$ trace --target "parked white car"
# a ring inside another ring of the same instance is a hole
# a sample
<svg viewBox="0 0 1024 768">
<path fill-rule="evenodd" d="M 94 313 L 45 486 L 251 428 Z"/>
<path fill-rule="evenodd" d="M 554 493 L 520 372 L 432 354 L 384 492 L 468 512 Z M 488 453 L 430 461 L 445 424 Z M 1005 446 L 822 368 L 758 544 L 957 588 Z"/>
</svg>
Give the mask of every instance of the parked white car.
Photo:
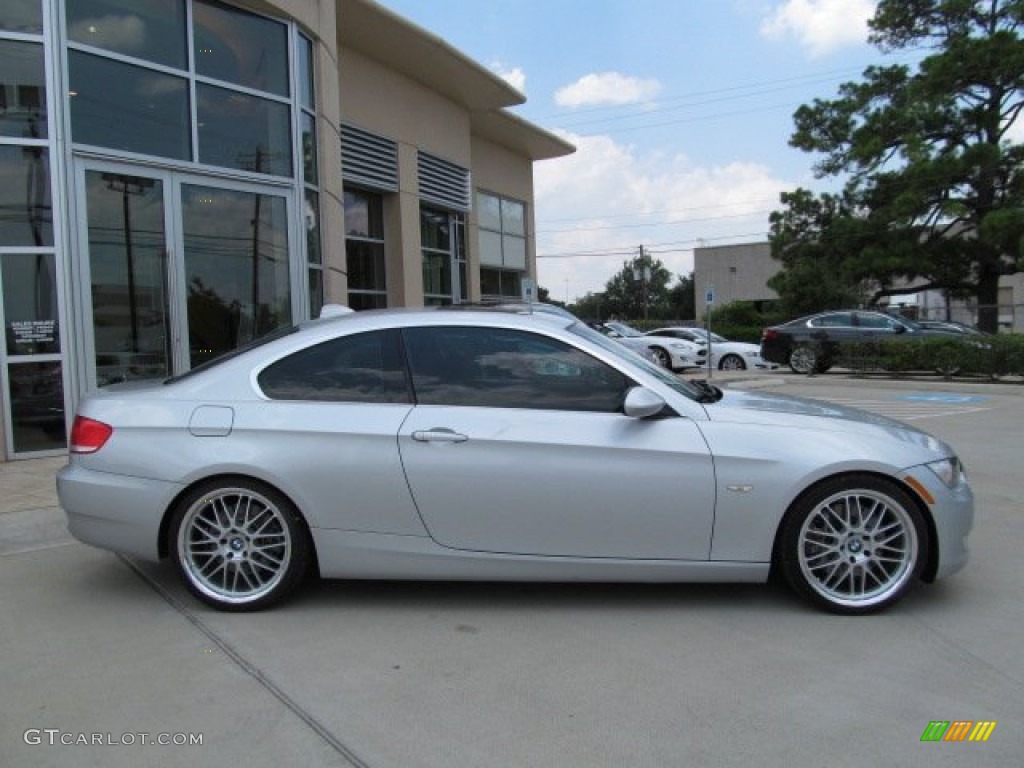
<svg viewBox="0 0 1024 768">
<path fill-rule="evenodd" d="M 774 369 L 779 365 L 765 361 L 761 356 L 759 345 L 741 342 L 735 342 L 713 333 L 708 334 L 705 329 L 689 327 L 666 327 L 650 331 L 646 336 L 686 340 L 707 347 L 709 336 L 711 343 L 711 363 L 716 369 L 723 370 Z M 703 357 L 702 366 L 706 364 L 708 357 Z"/>
<path fill-rule="evenodd" d="M 628 325 L 617 321 L 612 321 L 596 325 L 596 329 L 642 355 L 653 359 L 664 368 L 675 371 L 706 366 L 707 350 L 705 346 L 683 338 L 673 338 L 663 337 L 655 339 Z"/>
</svg>

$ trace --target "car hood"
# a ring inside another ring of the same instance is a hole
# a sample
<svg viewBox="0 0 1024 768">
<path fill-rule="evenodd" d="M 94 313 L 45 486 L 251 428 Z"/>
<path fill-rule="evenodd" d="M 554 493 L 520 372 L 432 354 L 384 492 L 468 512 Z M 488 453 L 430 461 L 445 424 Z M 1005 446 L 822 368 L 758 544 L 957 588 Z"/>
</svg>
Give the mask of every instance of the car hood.
<svg viewBox="0 0 1024 768">
<path fill-rule="evenodd" d="M 936 455 L 953 455 L 952 451 L 945 443 L 914 427 L 887 417 L 854 408 L 806 398 L 756 391 L 724 391 L 721 401 L 704 406 L 711 421 L 766 425 L 858 434 L 885 433 L 889 436 L 919 446 Z"/>
</svg>

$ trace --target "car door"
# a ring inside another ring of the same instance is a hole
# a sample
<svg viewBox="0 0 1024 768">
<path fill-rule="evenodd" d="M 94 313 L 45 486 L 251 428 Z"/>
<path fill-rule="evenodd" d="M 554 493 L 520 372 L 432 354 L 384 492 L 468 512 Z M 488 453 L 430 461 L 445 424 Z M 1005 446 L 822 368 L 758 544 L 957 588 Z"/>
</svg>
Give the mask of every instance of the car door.
<svg viewBox="0 0 1024 768">
<path fill-rule="evenodd" d="M 403 333 L 417 404 L 400 429 L 399 449 L 414 501 L 431 536 L 444 546 L 468 550 L 547 556 L 706 559 L 709 553 L 715 496 L 712 457 L 695 422 L 679 416 L 642 420 L 624 416 L 621 404 L 633 381 L 617 369 L 560 340 L 522 330 L 458 326 L 406 328 Z"/>
</svg>

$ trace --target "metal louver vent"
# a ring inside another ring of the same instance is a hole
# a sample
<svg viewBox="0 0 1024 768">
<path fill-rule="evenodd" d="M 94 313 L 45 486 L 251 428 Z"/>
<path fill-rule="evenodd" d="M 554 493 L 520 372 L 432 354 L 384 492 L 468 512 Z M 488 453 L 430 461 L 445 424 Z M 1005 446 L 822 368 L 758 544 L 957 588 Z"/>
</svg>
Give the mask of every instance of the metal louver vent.
<svg viewBox="0 0 1024 768">
<path fill-rule="evenodd" d="M 396 142 L 348 125 L 341 125 L 342 175 L 344 181 L 360 184 L 376 190 L 398 191 L 398 151 Z"/>
<path fill-rule="evenodd" d="M 449 162 L 423 152 L 418 152 L 419 191 L 421 199 L 458 211 L 466 212 L 470 210 L 470 175 L 468 170 Z"/>
</svg>

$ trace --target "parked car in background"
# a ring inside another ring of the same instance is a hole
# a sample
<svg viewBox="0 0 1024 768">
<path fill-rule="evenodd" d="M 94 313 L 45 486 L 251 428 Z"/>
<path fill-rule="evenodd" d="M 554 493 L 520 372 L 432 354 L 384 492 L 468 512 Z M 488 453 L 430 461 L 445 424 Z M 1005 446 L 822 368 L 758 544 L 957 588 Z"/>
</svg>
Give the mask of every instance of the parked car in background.
<svg viewBox="0 0 1024 768">
<path fill-rule="evenodd" d="M 595 329 L 645 356 L 652 356 L 664 368 L 674 371 L 678 371 L 705 366 L 708 353 L 706 347 L 687 340 L 665 337 L 651 337 L 624 323 L 616 321 L 593 324 Z"/>
<path fill-rule="evenodd" d="M 804 374 L 825 372 L 830 368 L 838 354 L 839 346 L 844 343 L 873 342 L 888 340 L 912 341 L 932 336 L 963 336 L 960 332 L 948 329 L 926 328 L 908 319 L 876 311 L 860 310 L 843 310 L 824 312 L 799 318 L 783 324 L 764 329 L 760 346 L 761 358 L 781 365 L 788 364 L 794 372 Z"/>
<path fill-rule="evenodd" d="M 175 378 L 102 387 L 82 398 L 73 424 L 68 465 L 58 472 L 57 489 L 72 535 L 87 543 L 149 561 L 169 559 L 192 595 L 221 610 L 263 609 L 292 593 L 314 568 L 325 578 L 428 580 L 646 582 L 765 582 L 774 570 L 799 594 L 825 610 L 860 615 L 888 607 L 916 584 L 953 574 L 967 562 L 973 495 L 957 456 L 947 444 L 913 427 L 841 406 L 761 392 L 726 391 L 677 377 L 573 319 L 550 313 L 440 309 L 357 311 L 285 328 Z"/>
<path fill-rule="evenodd" d="M 708 333 L 705 329 L 681 326 L 657 328 L 648 332 L 647 336 L 668 337 L 690 341 L 699 345 L 710 348 L 710 355 L 704 359 L 704 365 L 710 358 L 710 365 L 720 370 L 775 369 L 779 364 L 766 362 L 761 356 L 759 346 L 755 344 L 731 341 L 717 334 Z"/>
</svg>

